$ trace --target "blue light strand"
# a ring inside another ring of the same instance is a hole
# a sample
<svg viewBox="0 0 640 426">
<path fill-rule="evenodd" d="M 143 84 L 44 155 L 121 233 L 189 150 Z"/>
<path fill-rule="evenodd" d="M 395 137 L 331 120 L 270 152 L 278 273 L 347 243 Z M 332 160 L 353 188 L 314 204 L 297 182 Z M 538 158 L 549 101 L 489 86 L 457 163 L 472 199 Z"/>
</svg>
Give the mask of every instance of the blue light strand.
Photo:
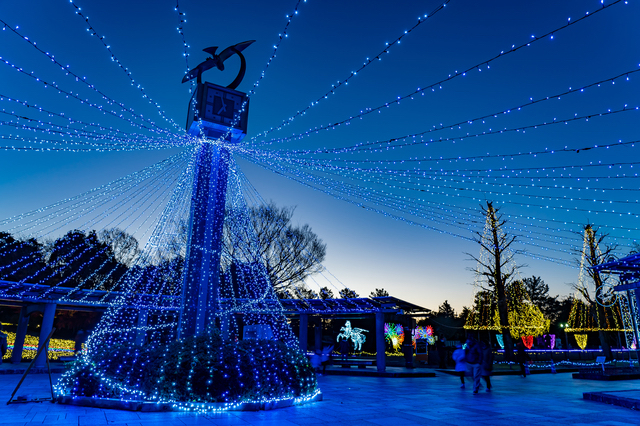
<svg viewBox="0 0 640 426">
<path fill-rule="evenodd" d="M 140 84 L 136 84 L 131 72 L 125 67 L 123 65 L 115 55 L 110 46 L 105 43 L 105 36 L 99 35 L 92 25 L 89 21 L 89 18 L 82 13 L 81 8 L 77 6 L 73 0 L 69 0 L 75 9 L 75 13 L 83 19 L 87 25 L 87 30 L 91 36 L 95 36 L 103 45 L 110 55 L 112 61 L 116 63 L 118 66 L 126 75 L 130 80 L 132 86 L 136 86 L 142 94 L 143 99 L 146 99 L 156 110 L 161 117 L 166 121 L 171 124 L 174 128 L 180 132 L 182 131 L 183 127 L 170 118 L 162 111 L 161 106 L 151 99 Z"/>
<path fill-rule="evenodd" d="M 518 112 L 527 107 L 535 105 L 550 100 L 558 100 L 567 95 L 581 93 L 586 89 L 595 87 L 599 87 L 603 84 L 609 82 L 613 83 L 617 80 L 623 78 L 623 81 L 629 81 L 628 75 L 633 73 L 640 72 L 640 69 L 634 69 L 617 75 L 613 77 L 591 83 L 576 89 L 569 88 L 569 90 L 556 94 L 544 96 L 536 99 L 532 99 L 528 102 L 498 111 L 448 124 L 440 124 L 440 126 L 435 126 L 431 129 L 413 134 L 401 136 L 386 140 L 373 142 L 362 143 L 346 147 L 328 149 L 326 148 L 319 148 L 315 150 L 302 151 L 300 150 L 290 152 L 310 153 L 340 153 L 359 152 L 363 151 L 368 152 L 376 152 L 372 146 L 387 144 L 376 149 L 385 149 L 415 145 L 423 142 L 416 142 L 392 145 L 390 143 L 427 134 L 444 130 L 453 130 L 457 127 L 460 130 L 462 125 L 470 125 L 480 121 L 484 124 L 486 119 L 491 118 L 497 118 L 513 112 Z M 561 121 L 554 118 L 553 122 L 565 122 L 574 121 L 591 118 L 600 114 L 583 115 L 579 117 L 575 116 Z M 626 105 L 621 109 L 614 112 L 609 109 L 601 115 L 608 115 L 623 112 L 627 110 L 637 110 L 638 107 L 629 107 Z M 511 131 L 520 131 L 554 123 L 545 123 L 509 129 Z M 473 136 L 489 134 L 501 133 L 507 129 L 471 135 L 466 134 L 464 138 Z M 454 141 L 459 138 L 448 138 L 437 141 L 432 140 L 429 142 L 450 141 Z"/>
<path fill-rule="evenodd" d="M 274 128 L 261 132 L 254 136 L 251 140 L 265 136 L 275 131 L 278 131 L 290 124 L 297 118 L 305 114 L 312 107 L 319 103 L 330 95 L 334 95 L 336 90 L 344 85 L 348 85 L 349 81 L 371 64 L 380 60 L 384 55 L 389 53 L 389 49 L 400 43 L 402 39 L 413 31 L 420 25 L 439 12 L 444 9 L 451 0 L 446 0 L 440 4 L 430 13 L 424 15 L 424 17 L 418 17 L 418 22 L 412 26 L 409 30 L 405 30 L 402 34 L 390 43 L 386 43 L 384 50 L 371 57 L 367 57 L 364 63 L 357 69 L 349 74 L 349 76 L 332 85 L 331 89 L 323 95 L 313 101 L 306 107 L 298 111 L 293 115 Z"/>
<path fill-rule="evenodd" d="M 389 106 L 399 104 L 400 101 L 409 99 L 418 94 L 424 94 L 427 89 L 435 90 L 436 87 L 441 89 L 443 83 L 450 81 L 458 77 L 466 76 L 467 72 L 478 70 L 485 65 L 488 67 L 491 62 L 527 47 L 534 43 L 562 30 L 567 28 L 592 16 L 599 12 L 624 1 L 626 5 L 626 0 L 617 0 L 590 14 L 588 13 L 581 17 L 564 25 L 546 33 L 540 37 L 533 37 L 533 39 L 523 44 L 517 46 L 513 45 L 510 50 L 501 52 L 493 57 L 482 61 L 468 68 L 464 71 L 455 73 L 441 80 L 419 88 L 408 94 L 400 96 L 382 105 L 364 110 L 357 114 L 331 124 L 317 127 L 309 130 L 301 134 L 278 139 L 270 141 L 259 141 L 258 144 L 272 143 L 276 142 L 280 143 L 300 138 L 300 136 L 315 133 L 321 130 L 327 130 L 347 123 L 375 112 L 381 111 Z M 255 137 L 248 142 L 255 143 Z"/>
<path fill-rule="evenodd" d="M 287 21 L 283 30 L 279 35 L 279 39 L 273 47 L 273 51 L 258 79 L 254 84 L 251 90 L 246 94 L 249 99 L 255 92 L 261 81 L 265 76 L 267 70 L 276 56 L 277 51 L 284 39 L 288 37 L 287 31 L 290 24 L 293 18 L 298 15 L 298 11 L 301 3 L 303 1 L 306 3 L 307 0 L 298 0 L 296 4 L 292 13 L 286 16 Z M 240 111 L 244 111 L 246 106 L 244 103 Z"/>
<path fill-rule="evenodd" d="M 126 118 L 114 111 L 106 109 L 102 106 L 91 102 L 87 99 L 83 99 L 78 95 L 60 88 L 57 84 L 48 82 L 34 75 L 33 72 L 30 73 L 19 67 L 13 64 L 0 56 L 0 61 L 17 71 L 27 76 L 44 85 L 44 87 L 51 87 L 61 94 L 77 100 L 82 104 L 114 117 L 127 121 L 130 125 L 157 133 L 164 134 L 171 137 L 173 135 L 167 130 L 161 128 L 150 120 L 138 115 L 134 115 L 135 118 L 139 118 L 143 121 L 148 123 L 154 127 L 149 127 L 143 124 L 139 124 L 130 119 Z"/>
</svg>

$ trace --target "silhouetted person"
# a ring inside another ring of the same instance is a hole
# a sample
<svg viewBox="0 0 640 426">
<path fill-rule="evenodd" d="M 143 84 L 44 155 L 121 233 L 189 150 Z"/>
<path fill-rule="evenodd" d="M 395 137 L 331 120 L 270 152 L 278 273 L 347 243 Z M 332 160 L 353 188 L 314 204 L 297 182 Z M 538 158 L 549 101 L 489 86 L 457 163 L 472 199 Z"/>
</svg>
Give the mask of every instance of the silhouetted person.
<svg viewBox="0 0 640 426">
<path fill-rule="evenodd" d="M 439 368 L 443 369 L 447 368 L 446 361 L 446 347 L 441 337 L 436 343 L 436 349 L 438 354 L 439 362 Z"/>
<path fill-rule="evenodd" d="M 465 387 L 465 382 L 464 378 L 467 370 L 467 365 L 465 361 L 465 351 L 463 350 L 461 345 L 458 345 L 453 353 L 453 359 L 455 362 L 455 368 L 456 374 L 460 377 L 461 385 L 460 387 L 463 388 Z"/>
<path fill-rule="evenodd" d="M 82 344 L 86 342 L 87 335 L 84 329 L 80 329 L 77 333 L 75 339 L 75 343 L 74 350 L 76 355 L 78 355 L 82 350 Z"/>
<path fill-rule="evenodd" d="M 348 340 L 344 337 L 340 340 L 339 345 L 339 352 L 340 350 L 342 360 L 346 362 L 348 355 L 350 351 L 350 345 Z"/>
<path fill-rule="evenodd" d="M 480 342 L 480 346 L 482 353 L 481 371 L 481 375 L 484 379 L 486 383 L 486 391 L 490 392 L 492 387 L 490 379 L 491 374 L 493 367 L 493 362 L 494 358 L 492 348 L 488 343 L 483 340 Z"/>
<path fill-rule="evenodd" d="M 521 339 L 519 339 L 516 344 L 517 350 L 517 362 L 519 363 L 521 370 L 521 375 L 526 378 L 526 373 L 525 364 L 529 359 L 529 355 L 526 353 L 524 344 Z"/>
<path fill-rule="evenodd" d="M 466 342 L 467 346 L 465 350 L 465 359 L 466 363 L 470 366 L 473 376 L 474 384 L 474 388 L 473 393 L 477 394 L 479 389 L 481 385 L 480 381 L 481 377 L 482 351 L 479 342 L 470 334 Z"/>
</svg>

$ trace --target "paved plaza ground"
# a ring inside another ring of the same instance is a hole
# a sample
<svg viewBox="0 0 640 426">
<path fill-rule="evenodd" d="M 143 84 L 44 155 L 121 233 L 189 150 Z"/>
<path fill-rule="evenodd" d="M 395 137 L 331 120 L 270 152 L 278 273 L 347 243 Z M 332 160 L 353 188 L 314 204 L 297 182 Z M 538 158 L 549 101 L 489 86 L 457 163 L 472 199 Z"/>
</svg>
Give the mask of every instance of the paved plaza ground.
<svg viewBox="0 0 640 426">
<path fill-rule="evenodd" d="M 554 374 L 535 374 L 524 378 L 513 375 L 493 377 L 494 390 L 473 395 L 468 382 L 466 389 L 459 389 L 459 378 L 438 372 L 437 378 L 385 378 L 371 377 L 319 376 L 319 382 L 324 395 L 324 401 L 301 406 L 261 412 L 228 412 L 217 414 L 202 414 L 169 412 L 161 413 L 131 412 L 61 405 L 48 402 L 5 405 L 21 376 L 17 374 L 0 375 L 0 396 L 4 398 L 0 404 L 0 424 L 10 426 L 43 424 L 48 425 L 133 425 L 137 426 L 230 425 L 290 426 L 333 425 L 406 426 L 428 424 L 459 425 L 581 425 L 640 425 L 640 411 L 583 400 L 582 392 L 640 389 L 640 380 L 612 382 L 576 380 L 568 373 Z M 49 387 L 47 374 L 29 374 L 18 395 L 29 394 L 33 397 L 47 396 Z"/>
</svg>

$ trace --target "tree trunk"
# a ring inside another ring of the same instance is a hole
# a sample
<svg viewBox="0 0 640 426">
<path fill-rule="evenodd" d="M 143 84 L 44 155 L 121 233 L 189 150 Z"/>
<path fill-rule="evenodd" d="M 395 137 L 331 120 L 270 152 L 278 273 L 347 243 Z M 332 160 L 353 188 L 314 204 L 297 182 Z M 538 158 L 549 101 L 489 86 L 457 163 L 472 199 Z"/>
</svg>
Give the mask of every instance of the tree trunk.
<svg viewBox="0 0 640 426">
<path fill-rule="evenodd" d="M 612 353 L 607 336 L 604 330 L 600 330 L 598 333 L 600 341 L 604 356 L 605 356 L 607 361 L 609 361 L 613 359 Z"/>
<path fill-rule="evenodd" d="M 501 325 L 502 329 L 501 330 L 503 336 L 504 348 L 504 361 L 511 361 L 514 359 L 513 348 L 513 343 L 508 325 L 508 316 L 506 298 L 505 296 L 501 301 L 498 302 L 498 307 Z"/>
</svg>

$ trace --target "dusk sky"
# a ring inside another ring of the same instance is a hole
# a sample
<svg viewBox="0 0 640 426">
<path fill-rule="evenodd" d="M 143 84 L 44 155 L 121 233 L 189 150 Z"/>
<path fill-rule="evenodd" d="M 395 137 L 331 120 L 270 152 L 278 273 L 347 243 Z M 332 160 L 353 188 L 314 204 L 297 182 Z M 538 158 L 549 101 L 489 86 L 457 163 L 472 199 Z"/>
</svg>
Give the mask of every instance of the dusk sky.
<svg viewBox="0 0 640 426">
<path fill-rule="evenodd" d="M 634 0 L 496 1 L 449 0 L 443 1 L 349 1 L 317 0 L 200 2 L 176 1 L 45 1 L 0 2 L 0 159 L 0 218 L 21 214 L 80 194 L 180 153 L 191 85 L 181 83 L 182 76 L 208 56 L 201 50 L 214 45 L 223 48 L 247 40 L 257 40 L 243 52 L 249 67 L 239 90 L 250 94 L 249 133 L 234 154 L 241 169 L 263 198 L 282 206 L 296 206 L 295 223 L 309 224 L 327 245 L 326 274 L 309 281 L 309 287 L 351 288 L 364 297 L 376 288 L 386 288 L 392 295 L 435 310 L 447 298 L 457 311 L 472 302 L 475 264 L 468 255 L 480 256 L 479 245 L 472 240 L 485 226 L 480 206 L 492 200 L 507 222 L 504 231 L 516 237 L 521 277 L 540 276 L 551 287 L 551 294 L 569 295 L 579 272 L 575 261 L 582 246 L 581 231 L 588 222 L 600 228 L 621 257 L 640 239 L 638 193 L 640 98 L 640 3 Z M 224 72 L 212 69 L 202 79 L 225 86 L 235 77 L 240 61 L 232 56 Z M 131 142 L 119 145 L 108 142 L 114 134 Z M 181 25 L 179 11 L 187 18 Z"/>
</svg>

